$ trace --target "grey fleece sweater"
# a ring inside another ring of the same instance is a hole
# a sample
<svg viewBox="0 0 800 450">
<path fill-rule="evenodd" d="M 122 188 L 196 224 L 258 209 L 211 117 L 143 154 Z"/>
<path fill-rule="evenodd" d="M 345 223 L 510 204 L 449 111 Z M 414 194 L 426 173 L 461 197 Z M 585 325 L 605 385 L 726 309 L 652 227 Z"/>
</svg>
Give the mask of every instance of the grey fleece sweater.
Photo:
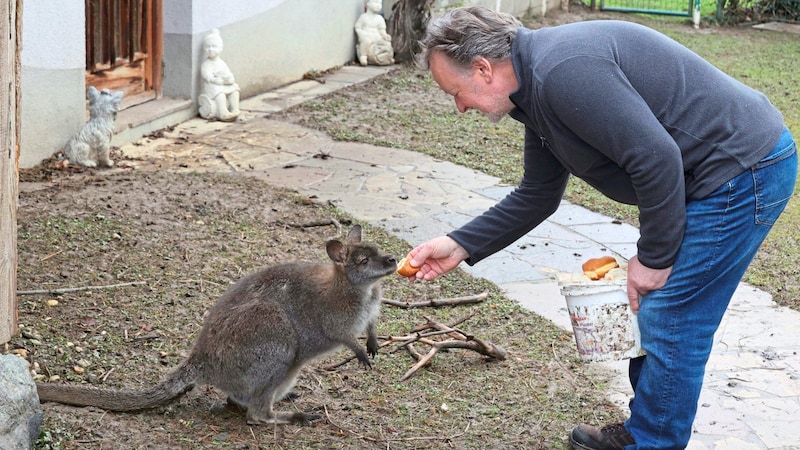
<svg viewBox="0 0 800 450">
<path fill-rule="evenodd" d="M 519 29 L 512 45 L 512 60 L 520 88 L 509 96 L 516 107 L 509 115 L 525 125 L 524 174 L 519 186 L 498 204 L 459 229 L 448 234 L 470 254 L 466 262 L 471 265 L 509 245 L 546 219 L 558 207 L 570 173 L 583 179 L 613 200 L 638 206 L 640 224 L 639 259 L 646 267 L 663 268 L 673 265 L 684 233 L 686 201 L 705 197 L 767 155 L 776 144 L 783 129 L 783 117 L 762 94 L 733 79 L 675 41 L 647 27 L 623 21 L 588 21 L 537 30 Z"/>
</svg>

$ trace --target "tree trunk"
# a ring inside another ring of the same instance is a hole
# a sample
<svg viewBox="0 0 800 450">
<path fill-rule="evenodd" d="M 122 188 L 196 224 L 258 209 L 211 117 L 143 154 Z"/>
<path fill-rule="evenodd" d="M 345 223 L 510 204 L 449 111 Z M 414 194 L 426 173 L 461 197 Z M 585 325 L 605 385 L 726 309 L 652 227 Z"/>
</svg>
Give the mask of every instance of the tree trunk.
<svg viewBox="0 0 800 450">
<path fill-rule="evenodd" d="M 413 62 L 414 57 L 419 50 L 418 42 L 423 36 L 425 29 L 430 18 L 430 8 L 433 0 L 400 0 L 392 6 L 392 12 L 387 24 L 387 31 L 392 37 L 392 45 L 396 63 Z"/>
</svg>

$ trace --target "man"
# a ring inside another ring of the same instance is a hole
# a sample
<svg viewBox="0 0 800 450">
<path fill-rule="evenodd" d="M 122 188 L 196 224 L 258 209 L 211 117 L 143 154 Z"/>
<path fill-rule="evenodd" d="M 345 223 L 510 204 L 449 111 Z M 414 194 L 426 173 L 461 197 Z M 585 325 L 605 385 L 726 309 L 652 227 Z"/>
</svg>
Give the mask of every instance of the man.
<svg viewBox="0 0 800 450">
<path fill-rule="evenodd" d="M 573 429 L 569 439 L 575 449 L 680 449 L 688 445 L 706 364 L 715 332 L 742 275 L 793 192 L 797 173 L 796 145 L 781 116 L 764 95 L 732 79 L 683 46 L 646 27 L 622 21 L 590 21 L 536 30 L 524 29 L 514 17 L 479 7 L 467 7 L 451 11 L 430 21 L 418 57 L 419 66 L 428 68 L 441 89 L 453 97 L 460 113 L 475 108 L 496 122 L 507 114 L 525 125 L 524 174 L 518 188 L 489 210 L 457 230 L 417 246 L 407 257 L 418 270 L 415 279 L 431 280 L 455 268 L 462 261 L 473 264 L 502 249 L 530 231 L 557 209 L 570 173 L 581 178 L 612 199 L 639 207 L 640 235 L 636 254 L 628 262 L 627 292 L 632 309 L 637 312 L 645 356 L 630 361 L 630 378 L 635 394 L 631 402 L 631 417 L 623 423 L 601 428 L 583 424 Z"/>
</svg>

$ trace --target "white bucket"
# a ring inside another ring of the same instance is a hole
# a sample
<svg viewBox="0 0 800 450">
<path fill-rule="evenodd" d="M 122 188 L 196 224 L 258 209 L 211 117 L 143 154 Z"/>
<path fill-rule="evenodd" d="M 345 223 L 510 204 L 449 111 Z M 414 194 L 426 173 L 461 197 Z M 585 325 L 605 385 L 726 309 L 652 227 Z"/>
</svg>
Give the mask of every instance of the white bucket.
<svg viewBox="0 0 800 450">
<path fill-rule="evenodd" d="M 620 360 L 634 358 L 646 354 L 641 348 L 641 340 L 636 316 L 630 309 L 626 291 L 626 280 L 616 280 L 614 281 L 595 281 L 564 284 L 560 286 L 562 295 L 566 298 L 567 305 L 579 355 L 584 361 L 599 361 Z"/>
</svg>

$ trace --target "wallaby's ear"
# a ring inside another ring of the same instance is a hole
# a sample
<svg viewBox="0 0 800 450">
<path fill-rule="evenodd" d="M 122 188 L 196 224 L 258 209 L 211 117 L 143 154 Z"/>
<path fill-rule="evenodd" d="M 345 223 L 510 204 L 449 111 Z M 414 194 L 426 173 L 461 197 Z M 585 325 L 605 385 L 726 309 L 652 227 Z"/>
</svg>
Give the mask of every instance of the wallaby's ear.
<svg viewBox="0 0 800 450">
<path fill-rule="evenodd" d="M 348 235 L 346 239 L 347 244 L 352 244 L 361 242 L 362 238 L 362 227 L 359 225 L 354 225 Z"/>
<path fill-rule="evenodd" d="M 345 246 L 342 242 L 338 240 L 333 239 L 326 242 L 326 247 L 327 253 L 330 259 L 335 262 L 340 263 L 344 263 L 345 259 Z"/>
</svg>

